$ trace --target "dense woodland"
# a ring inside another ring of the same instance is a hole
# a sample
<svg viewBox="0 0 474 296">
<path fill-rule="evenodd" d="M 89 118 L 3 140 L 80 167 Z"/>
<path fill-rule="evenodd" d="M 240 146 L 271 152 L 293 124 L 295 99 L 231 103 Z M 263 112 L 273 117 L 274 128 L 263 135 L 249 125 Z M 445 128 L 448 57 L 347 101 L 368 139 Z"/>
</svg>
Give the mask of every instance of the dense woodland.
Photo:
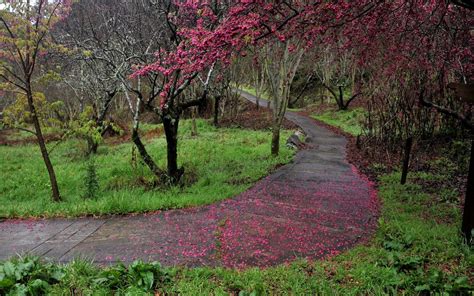
<svg viewBox="0 0 474 296">
<path fill-rule="evenodd" d="M 256 163 L 247 183 L 258 179 L 271 167 L 289 161 L 291 154 L 285 146 L 288 129 L 297 129 L 283 118 L 289 111 L 307 114 L 326 124 L 338 126 L 349 139 L 349 158 L 374 179 L 394 171 L 442 173 L 446 180 L 424 180 L 422 185 L 434 192 L 448 187 L 451 193 L 449 200 L 459 212 L 464 211 L 461 236 L 469 245 L 473 229 L 474 180 L 466 189 L 474 127 L 472 116 L 474 60 L 474 2 L 461 0 L 333 1 L 292 0 L 288 1 L 218 1 L 122 0 L 5 1 L 0 6 L 0 145 L 18 147 L 31 143 L 39 147 L 43 163 L 37 171 L 20 173 L 48 175 L 51 203 L 67 203 L 68 195 L 78 195 L 86 199 L 98 199 L 101 191 L 96 171 L 127 159 L 126 174 L 140 176 L 133 185 L 147 189 L 171 190 L 170 199 L 177 192 L 170 188 L 184 188 L 202 180 L 196 170 L 206 158 L 194 161 L 192 157 L 210 152 L 181 138 L 181 133 L 188 132 L 194 137 L 209 131 L 231 137 L 228 126 L 261 129 L 269 133 L 240 134 L 243 138 L 268 139 L 258 157 L 271 157 L 265 166 Z M 66 186 L 65 176 L 54 169 L 68 158 L 51 158 L 56 153 L 66 154 L 75 150 L 73 165 L 86 172 L 84 178 L 86 193 Z M 250 105 L 239 96 L 240 89 L 257 96 L 257 106 Z M 113 154 L 110 142 L 129 143 L 125 150 Z M 164 136 L 159 147 L 148 141 L 154 134 Z M 271 111 L 258 106 L 258 100 L 267 101 Z M 179 206 L 180 201 L 167 203 L 164 207 Z M 264 118 L 255 121 L 256 115 L 263 112 Z M 118 174 L 106 173 L 111 178 Z"/>
</svg>

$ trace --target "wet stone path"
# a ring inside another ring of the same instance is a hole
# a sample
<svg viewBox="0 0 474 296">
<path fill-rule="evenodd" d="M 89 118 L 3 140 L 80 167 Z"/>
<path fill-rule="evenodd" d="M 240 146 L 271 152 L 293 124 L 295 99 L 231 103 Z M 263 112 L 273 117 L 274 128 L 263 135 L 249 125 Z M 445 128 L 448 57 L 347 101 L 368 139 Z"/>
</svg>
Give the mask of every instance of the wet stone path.
<svg viewBox="0 0 474 296">
<path fill-rule="evenodd" d="M 94 218 L 29 220 L 6 220 L 0 223 L 0 261 L 18 254 L 30 253 L 40 255 L 55 261 L 66 262 L 78 257 L 90 259 L 97 263 L 106 264 L 119 260 L 128 263 L 134 260 L 159 261 L 165 265 L 244 267 L 253 266 L 269 266 L 291 261 L 299 258 L 316 259 L 337 254 L 369 238 L 377 227 L 378 201 L 373 185 L 351 165 L 345 159 L 345 138 L 315 124 L 313 120 L 297 113 L 287 112 L 287 118 L 297 124 L 307 136 L 309 147 L 297 153 L 293 162 L 281 168 L 238 196 L 211 205 L 180 210 L 173 210 L 141 215 Z M 253 96 L 242 92 L 243 97 L 255 102 Z"/>
</svg>

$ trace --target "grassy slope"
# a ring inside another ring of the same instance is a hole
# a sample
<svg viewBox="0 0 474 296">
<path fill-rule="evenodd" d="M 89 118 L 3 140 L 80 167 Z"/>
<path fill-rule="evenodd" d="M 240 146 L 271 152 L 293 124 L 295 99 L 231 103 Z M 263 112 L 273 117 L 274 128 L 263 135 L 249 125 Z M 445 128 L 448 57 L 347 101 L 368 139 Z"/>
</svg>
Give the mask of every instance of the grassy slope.
<svg viewBox="0 0 474 296">
<path fill-rule="evenodd" d="M 60 145 L 53 151 L 52 156 L 64 202 L 58 203 L 50 202 L 48 181 L 43 162 L 35 145 L 8 147 L 0 147 L 0 162 L 2 166 L 0 173 L 0 217 L 39 216 L 74 216 L 88 214 L 102 214 L 139 212 L 207 204 L 236 195 L 244 190 L 278 164 L 289 162 L 294 153 L 282 146 L 281 155 L 277 158 L 269 157 L 270 132 L 230 129 L 216 129 L 203 121 L 198 121 L 199 136 L 195 138 L 190 137 L 190 123 L 183 121 L 180 128 L 179 161 L 191 175 L 197 174 L 197 181 L 191 186 L 182 188 L 172 188 L 168 190 L 148 190 L 136 185 L 139 179 L 151 180 L 152 176 L 143 164 L 138 163 L 136 169 L 131 166 L 131 157 L 132 145 L 128 143 L 115 146 L 102 145 L 96 158 L 97 172 L 101 189 L 98 199 L 85 200 L 80 197 L 84 194 L 84 177 L 86 170 L 86 161 L 81 155 L 79 147 L 81 143 L 77 141 L 68 141 Z M 162 137 L 150 141 L 147 146 L 151 154 L 161 167 L 165 167 L 166 151 L 165 141 Z"/>
<path fill-rule="evenodd" d="M 352 135 L 356 136 L 362 134 L 363 130 L 361 125 L 361 121 L 364 115 L 364 110 L 360 108 L 353 109 L 340 111 L 328 111 L 321 114 L 316 114 L 312 115 L 312 117 L 325 123 L 330 125 L 335 126 Z"/>
</svg>

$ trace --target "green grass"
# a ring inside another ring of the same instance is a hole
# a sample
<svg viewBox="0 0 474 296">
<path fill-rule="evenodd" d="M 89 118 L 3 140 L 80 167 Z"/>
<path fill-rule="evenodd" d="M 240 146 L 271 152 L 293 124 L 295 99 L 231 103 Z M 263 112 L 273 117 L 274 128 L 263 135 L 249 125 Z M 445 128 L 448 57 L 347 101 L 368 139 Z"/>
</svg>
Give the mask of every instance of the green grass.
<svg viewBox="0 0 474 296">
<path fill-rule="evenodd" d="M 15 131 L 11 134 L 7 135 L 7 139 L 11 141 L 19 141 L 32 139 L 35 140 L 36 136 L 30 132 L 24 130 L 14 129 L 12 130 Z M 49 134 L 54 134 L 59 132 L 60 131 L 56 128 L 48 127 L 44 127 L 42 131 L 43 135 L 47 136 Z M 34 128 L 30 128 L 31 131 L 34 131 Z"/>
<path fill-rule="evenodd" d="M 88 161 L 81 155 L 84 142 L 74 140 L 66 141 L 55 148 L 51 155 L 64 201 L 59 203 L 50 202 L 50 188 L 45 168 L 36 145 L 16 146 L 12 147 L 0 146 L 0 161 L 2 168 L 0 172 L 0 217 L 42 217 L 116 214 L 178 208 L 208 204 L 233 196 L 247 189 L 256 181 L 266 175 L 276 166 L 291 161 L 294 152 L 287 149 L 282 141 L 281 154 L 276 159 L 270 156 L 270 144 L 271 136 L 269 132 L 234 129 L 216 129 L 206 122 L 197 120 L 199 135 L 194 138 L 190 136 L 190 122 L 183 121 L 180 126 L 178 161 L 185 169 L 185 179 L 190 180 L 196 179 L 191 186 L 162 189 L 147 188 L 139 183 L 150 181 L 154 178 L 147 168 L 139 160 L 132 166 L 132 144 L 128 143 L 115 146 L 101 145 L 95 161 L 100 189 L 97 199 L 83 199 L 85 191 L 84 182 Z M 159 165 L 165 167 L 166 149 L 164 136 L 148 141 L 147 148 Z M 284 131 L 282 138 L 288 137 L 291 133 Z M 56 143 L 50 143 L 51 148 Z"/>
<path fill-rule="evenodd" d="M 254 88 L 249 86 L 239 86 L 238 88 L 254 96 L 256 96 L 256 92 Z M 265 100 L 269 100 L 270 95 L 268 93 L 264 92 L 261 95 L 260 93 L 260 98 L 264 99 Z"/>
<path fill-rule="evenodd" d="M 362 134 L 363 132 L 362 122 L 364 118 L 365 114 L 365 110 L 361 108 L 356 108 L 347 110 L 337 111 L 335 102 L 332 99 L 329 104 L 334 106 L 334 110 L 327 111 L 321 114 L 314 114 L 310 116 L 325 123 L 339 128 L 348 133 L 355 136 Z M 255 89 L 249 86 L 240 86 L 239 88 L 244 91 L 249 93 L 255 96 L 256 94 Z M 319 102 L 305 108 L 288 108 L 289 111 L 297 112 L 302 111 L 309 107 L 311 109 L 320 104 Z M 268 99 L 268 94 L 264 93 L 260 97 L 264 99 Z"/>
<path fill-rule="evenodd" d="M 356 136 L 362 134 L 363 128 L 361 122 L 363 120 L 365 112 L 362 108 L 357 108 L 355 109 L 346 110 L 338 111 L 329 111 L 319 114 L 312 115 L 312 117 L 325 123 L 330 125 L 335 126 L 352 135 Z"/>
<path fill-rule="evenodd" d="M 64 266 L 49 266 L 53 271 L 59 268 L 62 272 L 59 280 L 50 279 L 50 285 L 45 291 L 54 295 L 62 295 L 74 290 L 76 294 L 87 295 L 94 293 L 101 295 L 133 293 L 139 295 L 159 291 L 174 295 L 353 295 L 411 295 L 446 292 L 446 295 L 472 295 L 473 283 L 474 253 L 463 244 L 459 234 L 459 209 L 448 203 L 431 204 L 432 198 L 410 179 L 407 186 L 399 185 L 399 172 L 381 177 L 379 194 L 383 205 L 378 230 L 374 238 L 369 244 L 360 246 L 340 255 L 327 260 L 314 262 L 298 261 L 291 264 L 263 269 L 253 268 L 239 271 L 220 268 L 165 268 L 138 262 L 128 269 L 120 265 L 103 269 L 83 261 L 77 261 Z M 144 287 L 139 277 L 151 278 L 151 271 L 155 280 L 151 288 Z M 15 281 L 26 287 L 35 277 Z M 428 174 L 419 174 L 412 178 L 438 178 Z M 43 275 L 42 279 L 51 277 L 52 272 L 45 273 L 32 273 Z M 137 270 L 148 271 L 148 277 L 145 272 L 137 277 Z M 18 259 L 13 259 L 15 268 L 19 268 Z M 2 278 L 2 269 L 0 264 L 0 282 Z"/>
</svg>

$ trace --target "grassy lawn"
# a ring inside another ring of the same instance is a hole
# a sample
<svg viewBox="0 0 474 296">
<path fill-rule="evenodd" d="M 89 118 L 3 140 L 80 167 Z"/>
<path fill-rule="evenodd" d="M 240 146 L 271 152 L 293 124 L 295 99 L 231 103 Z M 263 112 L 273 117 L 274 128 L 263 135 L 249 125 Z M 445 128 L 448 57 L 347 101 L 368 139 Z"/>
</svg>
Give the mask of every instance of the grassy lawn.
<svg viewBox="0 0 474 296">
<path fill-rule="evenodd" d="M 185 178 L 190 186 L 161 189 L 147 188 L 146 184 L 151 182 L 153 178 L 148 169 L 140 161 L 132 162 L 132 144 L 126 143 L 114 146 L 110 145 L 101 145 L 95 161 L 100 189 L 97 199 L 83 199 L 85 191 L 84 180 L 88 161 L 82 156 L 81 147 L 85 143 L 75 140 L 67 141 L 55 147 L 51 155 L 64 201 L 60 203 L 50 202 L 50 190 L 46 171 L 36 145 L 12 146 L 0 146 L 0 161 L 2 168 L 0 172 L 0 217 L 41 217 L 114 214 L 186 207 L 212 203 L 235 195 L 245 190 L 256 181 L 266 175 L 276 166 L 291 161 L 294 152 L 287 149 L 282 140 L 281 155 L 276 158 L 270 157 L 270 132 L 235 129 L 216 129 L 206 122 L 198 120 L 198 137 L 191 137 L 190 122 L 182 121 L 180 129 L 178 154 L 180 163 L 185 167 Z M 149 152 L 161 167 L 165 168 L 166 150 L 165 140 L 162 136 L 148 141 L 147 146 Z M 291 133 L 283 131 L 283 140 Z M 51 142 L 50 147 L 57 145 Z"/>
<path fill-rule="evenodd" d="M 316 114 L 312 115 L 312 117 L 325 123 L 330 125 L 335 126 L 352 135 L 356 136 L 362 134 L 363 130 L 361 120 L 363 120 L 365 111 L 361 108 L 356 108 L 354 109 L 345 110 L 339 111 L 328 111 L 321 114 Z"/>
<path fill-rule="evenodd" d="M 457 295 L 467 295 L 473 288 L 474 253 L 462 244 L 459 234 L 459 209 L 450 203 L 431 204 L 432 196 L 424 193 L 420 186 L 412 182 L 405 186 L 398 185 L 399 173 L 381 176 L 380 197 L 383 203 L 379 229 L 371 243 L 358 247 L 340 255 L 324 261 L 308 262 L 302 261 L 265 269 L 230 270 L 221 268 L 164 268 L 155 264 L 137 262 L 128 268 L 118 265 L 106 268 L 100 268 L 88 262 L 78 261 L 65 265 L 45 264 L 29 258 L 21 260 L 15 259 L 0 266 L 0 294 L 17 289 L 39 289 L 43 292 L 58 295 L 68 294 L 72 291 L 79 295 L 152 295 L 157 291 L 173 295 L 356 295 L 393 295 L 397 294 L 412 295 L 440 292 Z M 422 174 L 412 178 L 436 178 L 437 176 Z M 23 270 L 19 276 L 14 276 L 17 269 Z"/>
</svg>

